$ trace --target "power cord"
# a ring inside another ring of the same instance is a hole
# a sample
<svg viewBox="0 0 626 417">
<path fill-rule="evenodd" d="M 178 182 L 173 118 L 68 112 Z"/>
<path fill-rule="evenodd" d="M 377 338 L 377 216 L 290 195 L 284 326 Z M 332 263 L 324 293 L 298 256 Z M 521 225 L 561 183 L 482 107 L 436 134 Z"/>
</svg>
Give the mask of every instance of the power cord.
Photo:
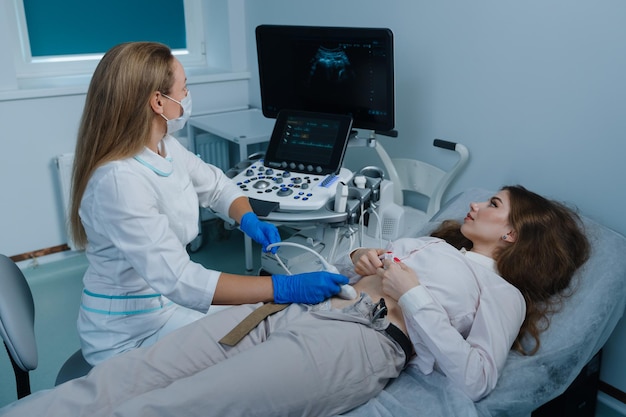
<svg viewBox="0 0 626 417">
<path fill-rule="evenodd" d="M 376 219 L 377 223 L 377 229 L 376 236 L 373 237 L 379 239 L 379 247 L 383 248 L 382 235 L 382 222 L 380 217 L 376 210 L 377 206 L 373 203 L 371 203 L 370 207 L 368 210 L 369 213 L 374 215 Z"/>
<path fill-rule="evenodd" d="M 306 246 L 293 242 L 277 242 L 271 244 L 266 247 L 268 251 L 274 247 L 287 246 L 297 247 L 313 253 L 320 261 L 326 271 L 339 274 L 338 269 L 333 265 L 327 262 L 327 260 L 316 251 Z M 356 290 L 349 284 L 341 285 L 341 290 L 338 295 L 342 298 L 347 299 L 353 299 L 357 297 Z M 281 260 L 277 253 L 274 255 L 278 262 L 288 275 L 293 275 Z"/>
</svg>

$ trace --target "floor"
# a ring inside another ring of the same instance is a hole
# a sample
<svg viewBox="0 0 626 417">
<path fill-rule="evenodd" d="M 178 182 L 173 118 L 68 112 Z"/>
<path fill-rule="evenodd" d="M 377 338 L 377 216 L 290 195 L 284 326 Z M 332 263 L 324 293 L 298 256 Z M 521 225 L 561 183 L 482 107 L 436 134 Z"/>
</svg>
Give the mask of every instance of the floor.
<svg viewBox="0 0 626 417">
<path fill-rule="evenodd" d="M 21 267 L 29 282 L 35 302 L 36 317 L 35 322 L 36 337 L 39 342 L 39 367 L 30 373 L 32 391 L 52 388 L 58 371 L 63 363 L 79 346 L 75 324 L 82 286 L 81 278 L 86 266 L 86 261 L 83 255 L 75 255 L 49 262 L 42 260 L 38 263 L 29 262 Z M 210 268 L 236 273 L 246 274 L 244 259 L 243 240 L 241 233 L 236 230 L 225 230 L 219 220 L 211 220 L 204 223 L 203 245 L 195 252 L 191 254 L 192 259 Z M 0 380 L 0 407 L 16 399 L 13 373 L 7 355 L 0 353 L 0 375 L 6 376 Z M 626 417 L 626 415 L 615 411 L 599 400 L 595 417 Z M 256 272 L 260 267 L 260 249 L 255 245 L 253 264 Z"/>
<path fill-rule="evenodd" d="M 82 276 L 87 266 L 85 257 L 81 254 L 66 255 L 59 260 L 50 261 L 43 259 L 37 262 L 29 261 L 20 265 L 30 285 L 35 304 L 35 332 L 38 343 L 39 364 L 30 374 L 32 392 L 53 387 L 57 373 L 65 360 L 80 347 L 75 324 L 82 290 Z M 237 230 L 225 230 L 219 220 L 211 220 L 204 223 L 203 244 L 196 252 L 191 254 L 192 259 L 210 268 L 246 275 L 242 234 Z M 0 351 L 0 375 L 4 376 L 0 381 L 0 407 L 16 399 L 14 378 L 10 362 L 6 353 Z M 260 269 L 260 255 L 253 258 L 254 272 Z M 260 249 L 255 243 L 254 254 L 260 254 Z"/>
<path fill-rule="evenodd" d="M 594 417 L 624 417 L 624 414 L 621 413 L 616 411 L 601 401 L 598 401 L 598 404 L 596 408 L 596 416 Z"/>
</svg>

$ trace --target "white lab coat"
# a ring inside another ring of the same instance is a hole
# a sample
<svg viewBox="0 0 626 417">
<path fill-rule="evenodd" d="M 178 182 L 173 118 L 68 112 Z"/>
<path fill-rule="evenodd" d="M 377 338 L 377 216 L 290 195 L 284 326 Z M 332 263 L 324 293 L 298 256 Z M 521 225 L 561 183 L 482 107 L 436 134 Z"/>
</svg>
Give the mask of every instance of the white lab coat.
<svg viewBox="0 0 626 417">
<path fill-rule="evenodd" d="M 392 252 L 403 262 L 416 271 L 422 285 L 409 290 L 399 300 L 410 337 L 417 355 L 410 363 L 426 374 L 438 369 L 459 385 L 472 400 L 477 401 L 493 390 L 512 346 L 525 317 L 526 305 L 521 292 L 497 273 L 494 260 L 478 253 L 463 250 L 459 251 L 438 238 L 425 237 L 416 239 L 399 239 L 393 243 Z"/>
<path fill-rule="evenodd" d="M 471 251 L 458 250 L 439 238 L 426 236 L 415 238 L 402 238 L 391 243 L 387 249 L 391 254 L 416 272 L 421 285 L 411 289 L 401 296 L 398 302 L 402 310 L 405 323 L 416 354 L 409 364 L 416 367 L 426 375 L 438 370 L 457 383 L 472 400 L 476 401 L 494 389 L 526 314 L 526 304 L 523 296 L 519 290 L 499 275 L 493 259 Z M 361 278 L 353 270 L 352 262 L 348 256 L 339 265 L 342 272 L 351 277 L 351 283 Z"/>
<path fill-rule="evenodd" d="M 164 158 L 147 149 L 135 157 L 107 163 L 96 170 L 90 179 L 83 197 L 79 213 L 88 238 L 86 253 L 89 265 L 83 279 L 85 288 L 78 319 L 78 328 L 84 355 L 89 362 L 94 364 L 123 351 L 139 346 L 144 339 L 154 336 L 181 306 L 205 314 L 211 304 L 220 272 L 207 269 L 191 261 L 185 247 L 198 235 L 199 205 L 227 215 L 231 203 L 243 194 L 220 169 L 206 163 L 183 147 L 175 138 L 168 136 L 163 141 Z"/>
</svg>

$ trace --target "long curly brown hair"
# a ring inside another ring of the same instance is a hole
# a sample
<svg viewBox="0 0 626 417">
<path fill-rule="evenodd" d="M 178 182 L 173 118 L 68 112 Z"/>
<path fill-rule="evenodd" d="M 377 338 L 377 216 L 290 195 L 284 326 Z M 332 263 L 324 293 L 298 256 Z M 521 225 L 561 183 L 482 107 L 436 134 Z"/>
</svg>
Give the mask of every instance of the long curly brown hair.
<svg viewBox="0 0 626 417">
<path fill-rule="evenodd" d="M 495 255 L 497 270 L 502 277 L 521 291 L 526 303 L 526 316 L 513 346 L 514 350 L 526 355 L 532 355 L 540 348 L 540 333 L 548 328 L 550 315 L 558 309 L 576 270 L 586 262 L 590 253 L 590 245 L 584 232 L 579 216 L 571 209 L 561 203 L 547 199 L 520 186 L 503 186 L 509 195 L 510 203 L 509 223 L 516 232 L 517 238 L 515 242 L 499 250 Z M 462 235 L 459 222 L 452 220 L 446 220 L 431 235 L 443 239 L 459 249 L 463 247 L 469 250 L 473 243 Z M 534 343 L 527 349 L 522 342 L 528 335 Z"/>
</svg>

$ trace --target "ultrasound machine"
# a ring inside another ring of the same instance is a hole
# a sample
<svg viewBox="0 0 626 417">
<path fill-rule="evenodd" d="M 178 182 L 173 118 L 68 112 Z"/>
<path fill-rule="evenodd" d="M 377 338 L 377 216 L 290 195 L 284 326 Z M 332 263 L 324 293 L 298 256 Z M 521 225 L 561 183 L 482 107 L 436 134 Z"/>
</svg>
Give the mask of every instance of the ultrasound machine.
<svg viewBox="0 0 626 417">
<path fill-rule="evenodd" d="M 233 179 L 255 207 L 258 214 L 266 215 L 272 211 L 307 211 L 321 209 L 330 199 L 335 197 L 337 186 L 341 184 L 347 184 L 353 176 L 352 172 L 341 166 L 345 153 L 352 126 L 352 118 L 347 115 L 286 110 L 282 110 L 279 114 L 266 152 L 263 158 L 251 163 L 237 175 Z"/>
<path fill-rule="evenodd" d="M 363 220 L 370 205 L 380 198 L 380 189 L 384 187 L 382 175 L 365 176 L 341 166 L 349 143 L 366 143 L 372 147 L 372 140 L 358 140 L 355 128 L 371 131 L 368 137 L 375 137 L 376 132 L 394 136 L 395 109 L 393 53 L 393 34 L 388 28 L 362 28 L 262 25 L 256 28 L 256 35 L 262 110 L 265 117 L 277 119 L 266 151 L 262 156 L 254 155 L 229 170 L 229 174 L 249 200 L 259 218 L 297 230 L 294 235 L 286 239 L 277 252 L 278 258 L 270 253 L 262 253 L 262 270 L 269 273 L 302 272 L 326 267 L 320 256 L 330 263 L 340 251 L 344 253 L 346 241 L 351 246 L 363 244 Z M 250 264 L 251 241 L 246 238 L 246 262 Z"/>
</svg>

